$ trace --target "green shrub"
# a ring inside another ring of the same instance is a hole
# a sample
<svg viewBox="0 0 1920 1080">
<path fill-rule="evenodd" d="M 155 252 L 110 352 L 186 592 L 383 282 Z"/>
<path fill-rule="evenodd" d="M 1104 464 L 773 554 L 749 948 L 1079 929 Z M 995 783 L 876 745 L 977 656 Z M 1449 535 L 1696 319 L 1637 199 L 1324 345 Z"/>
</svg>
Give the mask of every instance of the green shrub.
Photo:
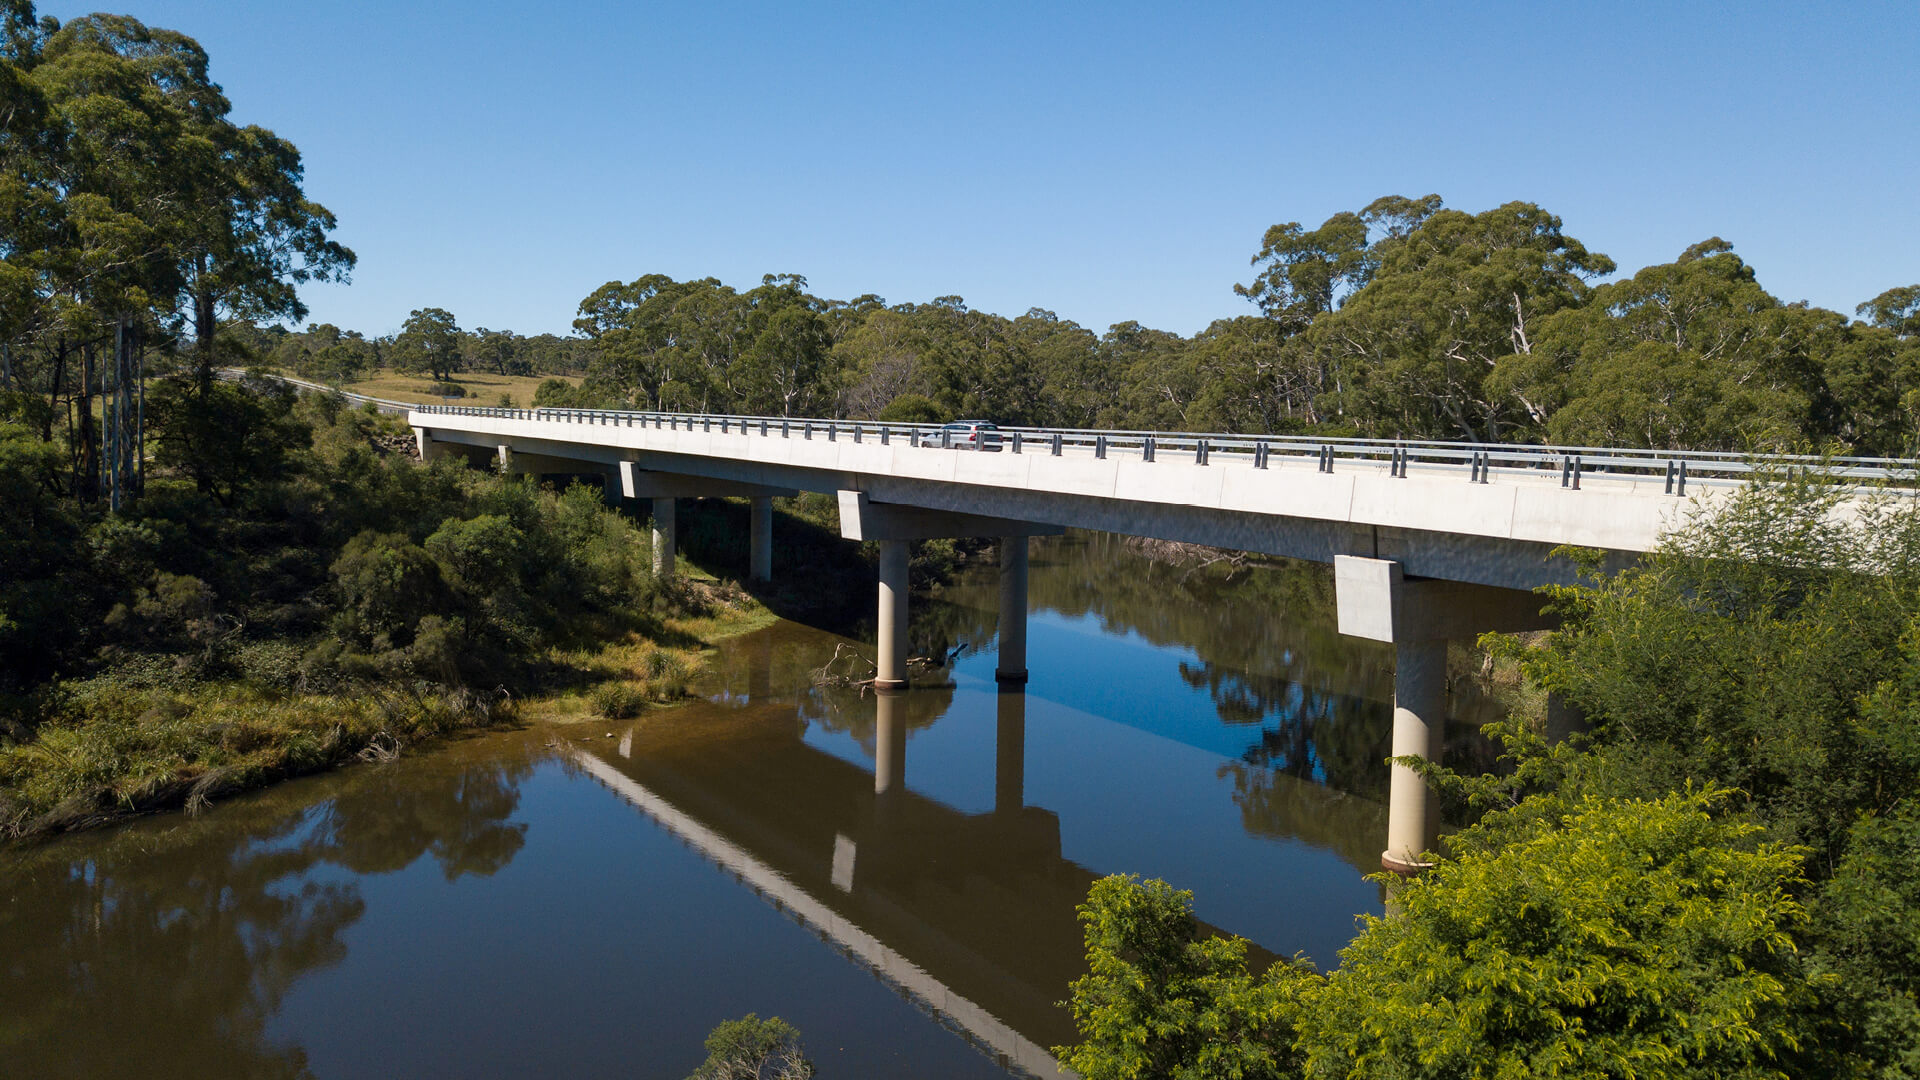
<svg viewBox="0 0 1920 1080">
<path fill-rule="evenodd" d="M 625 681 L 608 681 L 595 687 L 589 697 L 596 713 L 609 719 L 627 719 L 639 715 L 647 702 L 648 693 L 646 685 Z"/>
</svg>

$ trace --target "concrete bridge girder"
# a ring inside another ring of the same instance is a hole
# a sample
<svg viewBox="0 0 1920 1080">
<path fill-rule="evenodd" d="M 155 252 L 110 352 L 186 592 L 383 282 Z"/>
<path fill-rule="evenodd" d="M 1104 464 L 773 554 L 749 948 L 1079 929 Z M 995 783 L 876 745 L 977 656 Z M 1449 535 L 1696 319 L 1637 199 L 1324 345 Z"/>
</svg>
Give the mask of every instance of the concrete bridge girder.
<svg viewBox="0 0 1920 1080">
<path fill-rule="evenodd" d="M 1515 588 L 1577 581 L 1579 572 L 1568 560 L 1547 558 L 1555 546 L 1578 544 L 1625 555 L 1646 550 L 1697 501 L 1660 497 L 1658 480 L 1590 477 L 1584 491 L 1563 490 L 1552 477 L 1503 475 L 1490 485 L 1447 476 L 1390 477 L 1385 468 L 1343 464 L 1340 474 L 1319 473 L 1309 459 L 1275 456 L 1267 470 L 1218 454 L 1210 465 L 1042 452 L 973 453 L 879 444 L 870 430 L 863 442 L 804 437 L 798 423 L 787 438 L 744 431 L 666 430 L 639 425 L 572 423 L 485 416 L 413 415 L 416 422 L 460 425 L 437 435 L 496 443 L 503 436 L 531 451 L 546 445 L 613 463 L 625 454 L 648 469 L 818 491 L 861 490 L 880 502 L 1101 530 L 1319 561 L 1343 554 L 1397 559 L 1413 574 Z"/>
</svg>

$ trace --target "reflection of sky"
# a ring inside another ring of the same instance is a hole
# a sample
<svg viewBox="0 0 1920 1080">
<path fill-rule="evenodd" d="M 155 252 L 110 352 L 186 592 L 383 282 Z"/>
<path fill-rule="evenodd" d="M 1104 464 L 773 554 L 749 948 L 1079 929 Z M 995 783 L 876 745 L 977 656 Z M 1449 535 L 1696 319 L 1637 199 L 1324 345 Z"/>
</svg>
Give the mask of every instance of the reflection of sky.
<svg viewBox="0 0 1920 1080">
<path fill-rule="evenodd" d="M 1137 873 L 1195 891 L 1198 916 L 1285 956 L 1302 950 L 1327 967 L 1353 934 L 1355 913 L 1381 911 L 1379 890 L 1339 854 L 1300 841 L 1248 833 L 1233 797 L 1234 779 L 1221 768 L 1259 742 L 1261 726 L 1224 724 L 1206 687 L 1192 687 L 1180 675 L 1179 664 L 1201 662 L 1189 648 L 1155 646 L 1134 632 L 1108 632 L 1097 618 L 1035 613 L 1029 621 L 1029 683 L 1026 708 L 1026 802 L 1059 815 L 1064 857 L 1097 873 Z M 937 723 L 909 731 L 906 778 L 910 790 L 975 815 L 993 809 L 997 695 L 992 676 L 997 657 L 983 649 L 958 661 L 953 706 Z M 872 769 L 872 753 L 849 736 L 809 725 L 806 743 L 865 769 Z"/>
</svg>

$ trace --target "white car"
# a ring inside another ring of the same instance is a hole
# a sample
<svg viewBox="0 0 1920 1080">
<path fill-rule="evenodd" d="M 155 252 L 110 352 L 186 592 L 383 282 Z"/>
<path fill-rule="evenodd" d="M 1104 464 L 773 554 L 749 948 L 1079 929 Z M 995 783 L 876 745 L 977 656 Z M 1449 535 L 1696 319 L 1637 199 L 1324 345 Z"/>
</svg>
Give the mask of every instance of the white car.
<svg viewBox="0 0 1920 1080">
<path fill-rule="evenodd" d="M 1001 439 L 997 427 L 993 423 L 981 420 L 963 420 L 944 424 L 942 430 L 942 444 L 957 450 L 998 451 L 1002 450 Z"/>
</svg>

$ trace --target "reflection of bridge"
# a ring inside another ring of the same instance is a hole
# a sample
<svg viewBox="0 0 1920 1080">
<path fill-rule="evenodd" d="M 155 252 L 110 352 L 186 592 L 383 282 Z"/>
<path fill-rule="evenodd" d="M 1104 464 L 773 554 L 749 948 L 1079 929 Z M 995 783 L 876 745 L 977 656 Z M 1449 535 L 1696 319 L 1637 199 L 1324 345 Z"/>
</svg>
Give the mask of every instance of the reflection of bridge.
<svg viewBox="0 0 1920 1080">
<path fill-rule="evenodd" d="M 790 721 L 792 705 L 752 706 L 684 741 L 649 727 L 626 736 L 614 752 L 577 752 L 574 761 L 664 827 L 1007 1064 L 1039 1076 L 1063 1075 L 1044 1045 L 1074 1041 L 1075 1031 L 1059 1002 L 1069 982 L 1086 971 L 1074 912 L 1097 875 L 1061 856 L 1059 821 L 1051 811 L 1024 805 L 1025 694 L 1016 691 L 998 695 L 994 809 L 983 814 L 965 814 L 906 790 L 906 695 L 879 695 L 873 774 L 806 744 Z"/>
</svg>

